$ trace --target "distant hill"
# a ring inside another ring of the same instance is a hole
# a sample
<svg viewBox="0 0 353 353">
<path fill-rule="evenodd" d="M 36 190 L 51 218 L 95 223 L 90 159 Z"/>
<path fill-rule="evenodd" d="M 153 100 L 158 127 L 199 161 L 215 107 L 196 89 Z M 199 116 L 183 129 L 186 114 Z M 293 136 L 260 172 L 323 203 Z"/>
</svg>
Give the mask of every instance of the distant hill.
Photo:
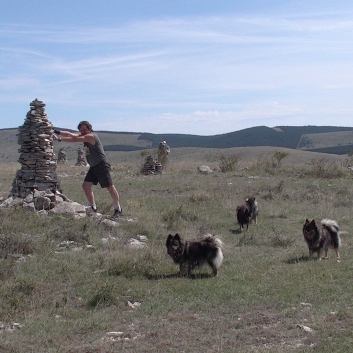
<svg viewBox="0 0 353 353">
<path fill-rule="evenodd" d="M 282 126 L 271 128 L 264 126 L 259 126 L 224 134 L 209 136 L 205 136 L 182 134 L 163 134 L 141 133 L 137 140 L 148 142 L 152 148 L 157 148 L 160 142 L 164 140 L 173 148 L 188 147 L 217 148 L 247 147 L 254 146 L 264 146 L 281 147 L 293 149 L 312 150 L 325 153 L 344 154 L 353 149 L 353 127 L 319 126 L 304 126 L 300 127 Z M 126 150 L 127 146 L 117 145 L 106 145 L 105 149 L 110 151 L 119 150 Z M 331 133 L 336 139 L 329 138 Z M 343 142 L 342 140 L 343 135 L 345 137 Z M 321 134 L 326 134 L 324 135 L 321 139 Z"/>
<path fill-rule="evenodd" d="M 105 131 L 97 131 L 101 139 L 105 149 L 111 153 L 115 151 L 134 151 L 158 148 L 160 142 L 165 140 L 172 149 L 179 148 L 205 148 L 224 149 L 238 147 L 250 147 L 263 146 L 294 149 L 305 151 L 318 152 L 332 154 L 346 154 L 353 151 L 353 127 L 321 126 L 279 126 L 272 128 L 264 126 L 258 126 L 228 133 L 210 136 L 204 136 L 185 134 L 163 134 Z M 18 159 L 17 128 L 11 129 L 0 129 L 0 155 L 2 161 Z M 65 147 L 69 156 L 76 156 L 79 144 L 59 143 L 55 142 L 55 148 Z"/>
</svg>

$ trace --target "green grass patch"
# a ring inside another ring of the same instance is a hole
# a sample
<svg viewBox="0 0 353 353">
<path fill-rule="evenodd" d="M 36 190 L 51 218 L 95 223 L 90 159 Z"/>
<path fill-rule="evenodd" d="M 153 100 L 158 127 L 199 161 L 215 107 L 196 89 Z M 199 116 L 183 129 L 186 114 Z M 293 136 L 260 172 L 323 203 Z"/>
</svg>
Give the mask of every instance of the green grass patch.
<svg viewBox="0 0 353 353">
<path fill-rule="evenodd" d="M 21 353 L 28 352 L 163 352 L 350 352 L 353 341 L 353 290 L 351 279 L 353 241 L 350 234 L 353 224 L 350 206 L 353 194 L 350 177 L 321 161 L 288 167 L 285 163 L 287 156 L 273 154 L 262 161 L 254 160 L 250 168 L 243 168 L 240 160 L 234 171 L 216 172 L 206 176 L 197 173 L 198 163 L 172 162 L 168 174 L 145 176 L 137 172 L 139 161 L 129 161 L 129 167 L 113 166 L 113 180 L 120 194 L 124 214 L 118 227 L 110 229 L 89 218 L 77 219 L 64 215 L 42 216 L 15 208 L 0 208 L 1 223 L 0 238 L 0 310 L 1 334 L 0 351 Z M 179 268 L 167 254 L 165 244 L 168 233 L 180 233 L 186 240 L 196 240 L 207 232 L 222 238 L 224 259 L 218 276 L 214 278 L 208 266 L 194 270 L 192 278 L 178 277 Z M 329 251 L 330 259 L 323 261 L 311 260 L 302 235 L 302 226 L 306 218 L 331 218 L 337 221 L 342 231 L 341 262 L 336 262 L 334 252 Z M 81 185 L 82 181 L 81 168 L 60 165 L 61 183 L 64 193 L 72 200 L 86 204 Z M 260 208 L 258 224 L 251 223 L 248 230 L 240 233 L 235 214 L 236 207 L 249 196 L 255 196 Z M 110 214 L 112 206 L 109 194 L 98 187 L 94 189 L 99 209 Z M 2 195 L 11 188 L 9 170 L 0 171 Z M 143 248 L 133 248 L 128 245 L 131 238 L 137 239 L 142 234 L 148 238 Z M 120 332 L 120 336 L 109 336 L 109 332 Z M 15 322 L 21 328 L 10 329 Z M 303 326 L 311 328 L 312 332 L 304 331 Z"/>
</svg>

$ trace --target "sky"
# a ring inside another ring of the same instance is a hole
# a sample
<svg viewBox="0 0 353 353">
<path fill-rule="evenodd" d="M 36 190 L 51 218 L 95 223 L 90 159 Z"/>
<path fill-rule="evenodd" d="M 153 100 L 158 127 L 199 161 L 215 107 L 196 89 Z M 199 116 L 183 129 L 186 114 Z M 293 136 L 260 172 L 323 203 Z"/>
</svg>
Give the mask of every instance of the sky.
<svg viewBox="0 0 353 353">
<path fill-rule="evenodd" d="M 80 121 L 87 120 L 93 125 L 93 129 L 110 131 L 193 134 L 206 136 L 227 133 L 257 126 L 353 126 L 353 0 L 106 0 L 2 0 L 0 4 L 0 128 L 17 128 L 24 123 L 31 102 L 37 98 L 45 103 L 49 121 L 57 127 L 75 129 Z"/>
</svg>

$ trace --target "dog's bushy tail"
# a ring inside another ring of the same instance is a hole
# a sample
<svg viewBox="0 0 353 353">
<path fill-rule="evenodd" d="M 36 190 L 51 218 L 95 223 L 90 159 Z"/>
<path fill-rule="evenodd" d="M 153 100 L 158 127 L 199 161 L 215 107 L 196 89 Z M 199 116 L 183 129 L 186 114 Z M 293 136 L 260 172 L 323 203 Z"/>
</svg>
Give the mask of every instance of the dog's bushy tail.
<svg viewBox="0 0 353 353">
<path fill-rule="evenodd" d="M 219 237 L 208 234 L 203 237 L 203 241 L 209 243 L 212 248 L 216 249 L 216 251 L 215 255 L 211 260 L 212 266 L 214 270 L 215 276 L 217 272 L 223 261 L 223 255 L 222 251 L 223 243 Z"/>
<path fill-rule="evenodd" d="M 328 219 L 322 219 L 321 222 L 322 225 L 327 228 L 331 230 L 331 232 L 334 232 L 338 233 L 339 231 L 339 227 L 336 221 Z"/>
<path fill-rule="evenodd" d="M 336 221 L 328 219 L 323 219 L 321 222 L 321 223 L 329 232 L 331 236 L 331 238 L 333 242 L 334 247 L 337 248 L 339 247 L 341 242 L 339 234 L 339 227 Z"/>
<path fill-rule="evenodd" d="M 206 234 L 201 240 L 209 242 L 217 248 L 221 249 L 223 247 L 223 243 L 221 239 L 216 236 L 210 234 Z"/>
</svg>

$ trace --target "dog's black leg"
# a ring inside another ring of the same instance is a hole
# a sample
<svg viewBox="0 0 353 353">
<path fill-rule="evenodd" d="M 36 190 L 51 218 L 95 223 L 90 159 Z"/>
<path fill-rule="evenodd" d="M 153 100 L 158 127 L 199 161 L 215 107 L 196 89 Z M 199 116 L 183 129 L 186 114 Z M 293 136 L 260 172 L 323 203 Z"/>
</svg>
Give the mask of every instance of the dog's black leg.
<svg viewBox="0 0 353 353">
<path fill-rule="evenodd" d="M 185 268 L 185 264 L 181 263 L 180 265 L 180 269 L 179 274 L 180 277 L 185 276 L 186 273 Z"/>
<path fill-rule="evenodd" d="M 319 249 L 318 252 L 318 260 L 321 261 L 322 260 L 321 255 L 321 249 Z"/>
<path fill-rule="evenodd" d="M 191 272 L 192 266 L 190 262 L 188 264 L 187 273 L 188 277 L 191 277 Z"/>
</svg>

